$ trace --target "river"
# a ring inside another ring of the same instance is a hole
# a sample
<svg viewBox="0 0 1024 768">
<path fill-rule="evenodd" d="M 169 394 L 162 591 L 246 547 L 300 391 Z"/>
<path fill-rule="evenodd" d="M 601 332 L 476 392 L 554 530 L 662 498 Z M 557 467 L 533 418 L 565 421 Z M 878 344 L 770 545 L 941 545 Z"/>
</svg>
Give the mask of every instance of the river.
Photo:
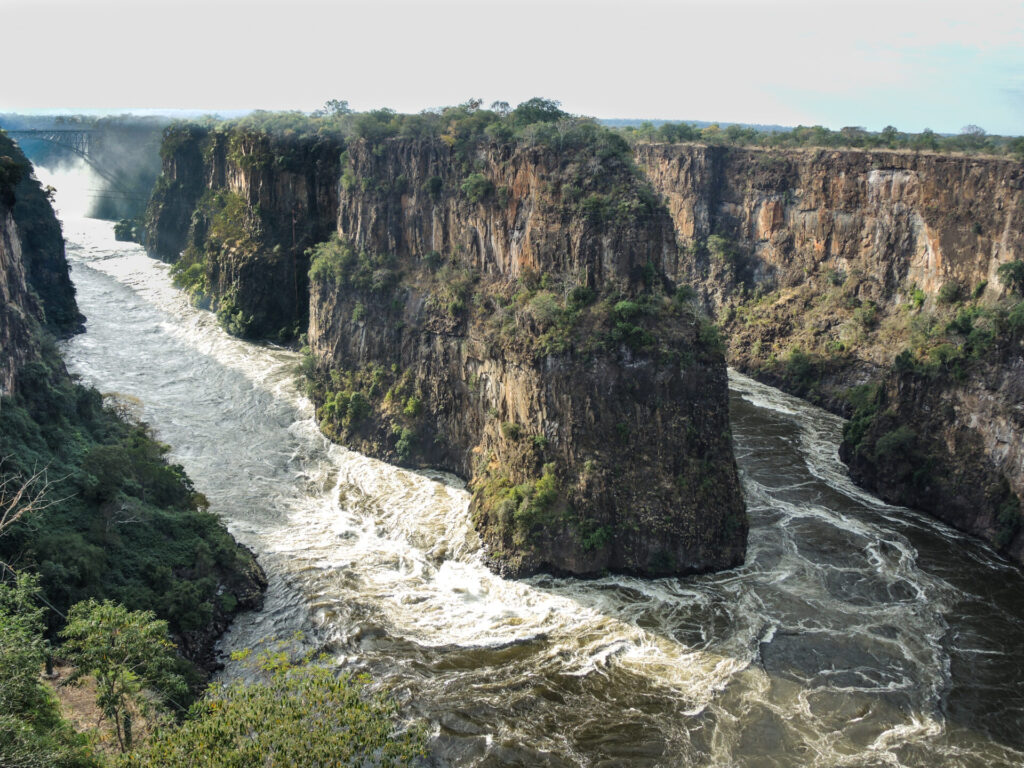
<svg viewBox="0 0 1024 768">
<path fill-rule="evenodd" d="M 69 369 L 97 389 L 139 397 L 144 416 L 239 540 L 255 551 L 270 580 L 265 610 L 240 618 L 221 644 L 227 652 L 300 631 L 342 668 L 366 672 L 430 727 L 432 764 L 461 766 L 1024 766 L 1024 581 L 1019 570 L 936 520 L 880 501 L 851 484 L 837 456 L 840 419 L 737 374 L 730 374 L 733 435 L 751 522 L 747 563 L 733 572 L 680 579 L 502 579 L 485 569 L 467 511 L 469 495 L 454 476 L 398 469 L 326 442 L 314 424 L 311 405 L 296 385 L 296 352 L 231 338 L 169 283 L 167 268 L 134 245 L 114 242 L 109 222 L 67 218 L 68 257 L 88 331 L 63 345 Z M 229 661 L 224 676 L 241 674 Z"/>
</svg>

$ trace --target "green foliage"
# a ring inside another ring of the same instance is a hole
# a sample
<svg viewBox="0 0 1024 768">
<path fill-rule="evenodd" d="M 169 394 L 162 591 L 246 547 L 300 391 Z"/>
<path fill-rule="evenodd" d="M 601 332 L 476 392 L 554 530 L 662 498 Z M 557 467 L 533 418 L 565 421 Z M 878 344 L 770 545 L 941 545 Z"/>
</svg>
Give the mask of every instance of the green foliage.
<svg viewBox="0 0 1024 768">
<path fill-rule="evenodd" d="M 874 301 L 869 301 L 855 309 L 852 315 L 852 320 L 866 330 L 872 329 L 876 326 L 878 318 L 878 308 Z"/>
<path fill-rule="evenodd" d="M 428 178 L 424 184 L 423 188 L 426 193 L 435 201 L 439 199 L 443 186 L 443 179 L 440 177 L 435 175 Z"/>
<path fill-rule="evenodd" d="M 650 123 L 616 129 L 620 134 L 632 143 L 661 142 L 673 143 L 695 141 L 716 145 L 771 147 L 787 148 L 796 147 L 872 149 L 882 148 L 921 151 L 955 152 L 969 154 L 999 154 L 1024 159 L 1024 138 L 990 135 L 976 126 L 966 126 L 960 134 L 945 136 L 926 128 L 919 133 L 904 133 L 890 125 L 878 132 L 869 131 L 861 127 L 849 126 L 836 130 L 818 126 L 800 126 L 785 130 L 768 130 L 734 124 L 723 128 L 717 123 L 699 127 L 692 124 L 666 122 L 656 128 Z"/>
<path fill-rule="evenodd" d="M 143 231 L 139 223 L 130 219 L 122 219 L 115 223 L 113 231 L 115 240 L 129 242 L 142 243 Z"/>
<path fill-rule="evenodd" d="M 957 281 L 948 281 L 941 286 L 937 294 L 937 298 L 940 303 L 949 304 L 957 302 L 961 297 L 962 288 Z"/>
<path fill-rule="evenodd" d="M 737 248 L 734 242 L 720 235 L 714 234 L 707 238 L 706 245 L 709 253 L 712 260 L 724 264 L 730 264 L 734 263 L 737 257 Z"/>
<path fill-rule="evenodd" d="M 519 440 L 522 435 L 522 426 L 513 422 L 502 422 L 501 429 L 502 434 L 505 439 L 515 441 Z"/>
<path fill-rule="evenodd" d="M 156 619 L 152 612 L 132 611 L 110 601 L 98 602 L 90 600 L 73 606 L 68 615 L 68 622 L 60 634 L 64 641 L 62 652 L 75 667 L 67 682 L 73 684 L 80 683 L 84 677 L 91 676 L 95 681 L 98 706 L 104 717 L 112 723 L 122 752 L 132 748 L 130 724 L 131 707 L 146 712 L 153 709 L 152 700 L 143 694 L 147 689 L 159 692 L 164 697 L 181 696 L 187 692 L 185 681 L 176 673 L 175 645 L 169 640 L 167 623 Z"/>
<path fill-rule="evenodd" d="M 912 453 L 917 441 L 917 435 L 915 431 L 906 425 L 901 425 L 881 436 L 875 443 L 875 460 L 885 460 L 895 456 L 908 456 Z"/>
<path fill-rule="evenodd" d="M 725 350 L 725 344 L 717 325 L 708 320 L 702 318 L 698 330 L 698 339 L 706 354 L 718 356 L 724 354 Z"/>
<path fill-rule="evenodd" d="M 480 508 L 486 514 L 493 515 L 497 525 L 509 531 L 517 543 L 524 544 L 546 524 L 551 523 L 558 506 L 561 490 L 555 471 L 555 464 L 544 464 L 541 477 L 515 485 L 504 475 L 491 475 L 478 482 L 476 492 L 480 501 Z"/>
<path fill-rule="evenodd" d="M 480 203 L 490 198 L 494 192 L 494 185 L 488 178 L 479 173 L 473 173 L 463 182 L 460 188 L 469 201 L 473 203 Z"/>
<path fill-rule="evenodd" d="M 247 314 L 242 308 L 237 305 L 237 292 L 233 289 L 218 299 L 217 304 L 216 316 L 220 324 L 228 333 L 243 338 L 254 338 L 258 327 L 256 319 L 253 314 Z"/>
<path fill-rule="evenodd" d="M 411 395 L 406 401 L 403 410 L 403 414 L 407 417 L 413 419 L 417 418 L 423 413 L 423 404 L 421 399 Z"/>
<path fill-rule="evenodd" d="M 172 264 L 170 269 L 173 285 L 186 291 L 195 305 L 205 308 L 209 307 L 209 289 L 207 281 L 207 266 L 205 261 L 196 261 L 190 262 L 182 259 Z"/>
<path fill-rule="evenodd" d="M 536 97 L 519 104 L 511 113 L 511 122 L 515 125 L 523 126 L 538 123 L 545 123 L 556 122 L 569 116 L 560 109 L 560 102 Z"/>
<path fill-rule="evenodd" d="M 331 284 L 337 288 L 349 288 L 388 296 L 400 278 L 395 270 L 396 259 L 390 255 L 356 252 L 350 243 L 334 234 L 331 239 L 320 243 L 307 250 L 311 265 L 309 273 L 310 280 L 315 283 Z"/>
<path fill-rule="evenodd" d="M 997 270 L 997 274 L 1001 282 L 1011 291 L 1019 295 L 1024 295 L 1024 260 L 1019 259 L 1000 265 Z"/>
<path fill-rule="evenodd" d="M 396 451 L 400 460 L 407 460 L 411 454 L 415 438 L 415 434 L 411 428 L 403 427 L 398 433 L 398 438 L 396 442 Z"/>
<path fill-rule="evenodd" d="M 61 717 L 56 700 L 39 677 L 48 649 L 43 637 L 45 624 L 43 611 L 39 607 L 40 588 L 36 577 L 22 575 L 10 582 L 0 582 L 0 765 L 22 768 L 84 768 L 98 765 L 98 760 L 92 757 L 84 739 L 76 734 L 68 723 Z"/>
<path fill-rule="evenodd" d="M 65 613 L 73 603 L 89 598 L 116 600 L 131 609 L 151 610 L 169 621 L 174 633 L 206 625 L 219 584 L 252 567 L 251 557 L 238 547 L 216 517 L 207 511 L 207 501 L 196 491 L 180 466 L 165 462 L 167 447 L 154 440 L 145 425 L 125 422 L 114 405 L 105 407 L 99 393 L 72 383 L 62 372 L 54 349 L 29 366 L 17 396 L 0 401 L 0 476 L 28 477 L 38 467 L 46 467 L 52 482 L 47 495 L 55 501 L 45 511 L 45 524 L 18 524 L 0 539 L 0 559 L 37 571 L 47 600 Z"/>
<path fill-rule="evenodd" d="M 222 768 L 344 766 L 395 768 L 412 764 L 425 755 L 425 733 L 421 726 L 400 727 L 398 704 L 385 694 L 371 693 L 367 676 L 336 675 L 322 662 L 305 658 L 293 663 L 285 653 L 267 653 L 257 658 L 258 677 L 250 682 L 238 680 L 226 685 L 211 685 L 205 698 L 193 706 L 186 721 L 179 727 L 168 725 L 156 732 L 147 744 L 122 758 L 119 768 Z"/>
</svg>

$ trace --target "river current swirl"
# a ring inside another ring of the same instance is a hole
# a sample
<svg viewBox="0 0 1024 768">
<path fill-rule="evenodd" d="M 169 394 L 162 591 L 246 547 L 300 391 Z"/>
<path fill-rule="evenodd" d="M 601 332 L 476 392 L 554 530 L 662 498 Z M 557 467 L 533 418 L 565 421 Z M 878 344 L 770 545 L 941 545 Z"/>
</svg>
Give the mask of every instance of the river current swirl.
<svg viewBox="0 0 1024 768">
<path fill-rule="evenodd" d="M 64 229 L 80 306 L 88 318 L 87 331 L 63 345 L 69 369 L 98 389 L 139 398 L 141 413 L 239 540 L 256 551 L 270 581 L 265 610 L 239 618 L 221 644 L 228 651 L 301 630 L 342 668 L 366 672 L 401 701 L 406 714 L 428 722 L 433 765 L 475 766 L 1024 766 L 1024 581 L 1019 571 L 979 544 L 924 515 L 883 503 L 852 484 L 837 456 L 841 420 L 740 375 L 730 375 L 732 429 L 751 525 L 747 563 L 735 571 L 681 579 L 503 579 L 486 570 L 468 514 L 468 494 L 456 477 L 401 470 L 331 444 L 316 429 L 311 405 L 296 386 L 296 352 L 231 338 L 169 283 L 166 266 L 147 257 L 139 246 L 114 242 L 110 223 L 68 218 Z M 241 674 L 229 661 L 224 676 Z"/>
</svg>

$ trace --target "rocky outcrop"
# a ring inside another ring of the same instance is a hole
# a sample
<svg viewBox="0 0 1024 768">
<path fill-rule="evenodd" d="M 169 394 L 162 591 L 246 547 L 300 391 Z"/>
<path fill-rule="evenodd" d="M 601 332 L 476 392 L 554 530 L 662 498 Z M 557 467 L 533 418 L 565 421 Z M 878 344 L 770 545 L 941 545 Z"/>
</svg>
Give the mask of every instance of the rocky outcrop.
<svg viewBox="0 0 1024 768">
<path fill-rule="evenodd" d="M 26 286 L 33 295 L 28 303 L 12 298 L 14 305 L 27 307 L 54 335 L 63 336 L 82 331 L 84 318 L 78 311 L 65 253 L 63 235 L 46 192 L 32 174 L 32 166 L 15 143 L 0 131 L 0 202 L 8 219 L 4 227 L 4 249 L 11 255 L 15 249 L 19 255 L 9 256 L 20 263 Z"/>
<path fill-rule="evenodd" d="M 279 137 L 257 132 L 213 130 L 185 124 L 168 127 L 161 150 L 164 168 L 146 212 L 146 246 L 151 254 L 185 268 L 196 265 L 184 286 L 190 288 L 200 303 L 208 302 L 232 331 L 246 337 L 286 340 L 298 335 L 307 323 L 309 261 L 305 250 L 328 237 L 335 225 L 341 144 L 331 139 L 316 137 Z"/>
<path fill-rule="evenodd" d="M 718 317 L 728 342 L 727 359 L 737 368 L 855 419 L 842 453 L 856 479 L 888 500 L 925 509 L 962 529 L 980 535 L 1021 561 L 1017 504 L 1024 491 L 1024 467 L 1014 447 L 1024 442 L 1019 410 L 1020 334 L 1012 313 L 1016 301 L 999 278 L 999 266 L 1024 258 L 1024 167 L 1012 160 L 885 151 L 767 150 L 691 145 L 638 145 L 635 159 L 672 211 L 682 255 L 673 275 L 698 285 L 704 303 Z M 902 454 L 876 451 L 893 447 L 903 439 Z"/>
<path fill-rule="evenodd" d="M 308 298 L 311 389 L 321 427 L 332 438 L 374 456 L 406 465 L 447 469 L 471 481 L 472 511 L 492 567 L 511 576 L 543 571 L 594 576 L 609 571 L 661 576 L 730 567 L 743 561 L 747 526 L 729 435 L 725 371 L 717 334 L 665 272 L 677 262 L 672 221 L 634 169 L 623 142 L 597 130 L 590 145 L 560 151 L 508 141 L 381 140 L 372 144 L 334 139 L 256 134 L 237 127 L 169 132 L 163 151 L 166 166 L 148 213 L 148 247 L 163 258 L 179 259 L 176 271 L 200 302 L 211 298 L 227 328 L 242 335 L 271 335 L 306 318 L 290 298 L 295 291 Z M 290 303 L 272 306 L 284 294 Z"/>
<path fill-rule="evenodd" d="M 14 391 L 21 369 L 34 356 L 37 346 L 33 333 L 39 308 L 28 291 L 21 248 L 21 235 L 10 208 L 0 199 L 0 396 L 10 394 Z"/>
<path fill-rule="evenodd" d="M 322 384 L 314 392 L 324 431 L 367 453 L 412 466 L 442 467 L 471 480 L 471 510 L 492 567 L 509 575 L 542 571 L 590 576 L 611 571 L 650 575 L 669 575 L 729 567 L 743 561 L 747 526 L 730 444 L 724 367 L 714 332 L 685 301 L 677 300 L 664 266 L 675 259 L 671 222 L 622 157 L 597 166 L 586 151 L 567 156 L 548 149 L 496 145 L 481 147 L 467 169 L 442 142 L 389 141 L 375 148 L 359 142 L 349 148 L 338 215 L 338 238 L 314 259 L 309 341 Z M 616 197 L 607 211 L 600 198 L 614 188 Z"/>
</svg>

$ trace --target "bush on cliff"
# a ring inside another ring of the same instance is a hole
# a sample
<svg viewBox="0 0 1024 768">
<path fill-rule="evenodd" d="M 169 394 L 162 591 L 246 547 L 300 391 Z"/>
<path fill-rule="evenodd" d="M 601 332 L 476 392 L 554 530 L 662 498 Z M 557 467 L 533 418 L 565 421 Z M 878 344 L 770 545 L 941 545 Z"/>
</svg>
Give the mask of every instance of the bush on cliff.
<svg viewBox="0 0 1024 768">
<path fill-rule="evenodd" d="M 75 733 L 71 726 L 61 715 L 59 706 L 51 690 L 43 683 L 40 674 L 49 651 L 44 636 L 46 623 L 43 610 L 38 603 L 40 591 L 37 577 L 22 576 L 0 584 L 0 765 L 23 768 L 98 768 L 100 762 L 90 751 L 86 738 Z"/>
<path fill-rule="evenodd" d="M 1001 282 L 1011 291 L 1019 295 L 1024 295 L 1024 261 L 1019 259 L 1000 265 L 997 270 L 997 274 Z"/>
</svg>

